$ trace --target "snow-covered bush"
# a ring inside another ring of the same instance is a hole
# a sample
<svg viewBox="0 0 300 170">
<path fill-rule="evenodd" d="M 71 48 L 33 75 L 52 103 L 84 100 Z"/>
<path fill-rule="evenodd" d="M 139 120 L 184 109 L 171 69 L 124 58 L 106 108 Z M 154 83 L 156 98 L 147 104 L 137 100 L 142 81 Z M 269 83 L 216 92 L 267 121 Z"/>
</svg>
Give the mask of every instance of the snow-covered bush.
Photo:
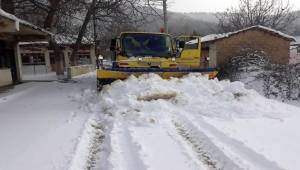
<svg viewBox="0 0 300 170">
<path fill-rule="evenodd" d="M 230 61 L 221 71 L 225 77 L 221 78 L 226 78 L 232 81 L 241 81 L 246 84 L 255 84 L 250 87 L 262 92 L 266 97 L 271 98 L 277 98 L 283 100 L 296 100 L 300 99 L 300 64 L 292 65 L 285 65 L 271 64 L 268 59 L 267 55 L 262 51 L 258 51 L 251 49 L 247 48 L 242 50 L 237 56 L 232 57 Z M 254 82 L 261 82 L 259 83 L 252 83 Z"/>
<path fill-rule="evenodd" d="M 221 69 L 221 75 L 223 75 L 222 79 L 223 78 L 226 78 L 232 80 L 232 81 L 236 81 L 244 78 L 246 72 L 246 76 L 249 77 L 250 75 L 255 77 L 264 70 L 264 69 L 269 63 L 268 56 L 264 53 L 266 52 L 254 50 L 250 48 L 246 48 L 241 50 L 238 54 L 238 55 L 232 57 L 230 61 L 225 67 Z"/>
<path fill-rule="evenodd" d="M 265 70 L 261 76 L 263 78 L 264 82 L 263 87 L 265 96 L 269 98 L 279 98 L 283 100 L 295 100 L 300 99 L 300 65 L 281 65 L 269 64 L 265 69 Z"/>
</svg>

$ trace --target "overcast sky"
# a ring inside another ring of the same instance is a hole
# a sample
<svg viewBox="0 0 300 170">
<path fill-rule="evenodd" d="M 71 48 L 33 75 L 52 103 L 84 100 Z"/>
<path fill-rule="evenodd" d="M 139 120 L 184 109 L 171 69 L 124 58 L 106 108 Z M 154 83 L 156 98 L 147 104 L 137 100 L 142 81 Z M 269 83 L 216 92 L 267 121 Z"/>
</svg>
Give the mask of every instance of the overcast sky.
<svg viewBox="0 0 300 170">
<path fill-rule="evenodd" d="M 240 0 L 168 0 L 169 6 L 169 10 L 179 12 L 217 12 L 224 11 L 224 10 L 233 6 L 237 6 L 239 1 Z M 300 10 L 300 0 L 290 0 L 288 1 L 292 4 L 293 4 L 295 10 Z M 284 2 L 289 0 L 282 0 L 284 1 Z"/>
</svg>

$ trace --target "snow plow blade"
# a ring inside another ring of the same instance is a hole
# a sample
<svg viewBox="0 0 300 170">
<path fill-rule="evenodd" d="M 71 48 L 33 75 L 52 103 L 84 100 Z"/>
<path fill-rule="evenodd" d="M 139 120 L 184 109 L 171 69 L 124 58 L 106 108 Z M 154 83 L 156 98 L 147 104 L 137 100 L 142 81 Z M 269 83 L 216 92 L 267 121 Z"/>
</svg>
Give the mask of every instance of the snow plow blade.
<svg viewBox="0 0 300 170">
<path fill-rule="evenodd" d="M 116 80 L 122 80 L 127 79 L 130 75 L 139 76 L 143 74 L 152 73 L 159 74 L 162 78 L 167 79 L 172 77 L 176 77 L 179 78 L 190 73 L 200 73 L 204 75 L 208 75 L 209 78 L 212 79 L 216 77 L 218 73 L 218 71 L 214 68 L 188 68 L 190 69 L 184 68 L 181 69 L 177 68 L 113 68 L 109 69 L 101 69 L 97 70 L 97 89 L 100 91 L 102 89 L 103 85 L 109 84 Z"/>
</svg>

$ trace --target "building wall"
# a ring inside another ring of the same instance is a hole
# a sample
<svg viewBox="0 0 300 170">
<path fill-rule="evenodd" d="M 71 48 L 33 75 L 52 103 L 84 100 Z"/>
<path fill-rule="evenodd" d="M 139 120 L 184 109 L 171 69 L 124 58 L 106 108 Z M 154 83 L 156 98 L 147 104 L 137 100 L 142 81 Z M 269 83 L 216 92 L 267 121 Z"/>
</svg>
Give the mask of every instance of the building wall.
<svg viewBox="0 0 300 170">
<path fill-rule="evenodd" d="M 4 86 L 21 81 L 21 78 L 18 66 L 19 61 L 16 60 L 20 59 L 18 57 L 19 52 L 17 47 L 17 43 L 3 40 L 0 40 L 0 86 Z"/>
<path fill-rule="evenodd" d="M 0 69 L 0 87 L 3 86 L 9 85 L 13 83 L 10 69 Z"/>
<path fill-rule="evenodd" d="M 242 49 L 246 48 L 250 48 L 265 52 L 269 58 L 272 63 L 279 64 L 289 64 L 289 59 L 290 41 L 260 30 L 249 30 L 232 36 L 228 38 L 222 39 L 215 42 L 216 49 L 217 63 L 218 66 L 222 66 L 230 61 L 230 58 L 239 54 Z"/>
<path fill-rule="evenodd" d="M 78 66 L 72 66 L 68 68 L 67 67 L 68 76 L 71 76 L 68 78 L 70 78 L 80 75 L 85 74 L 91 72 L 95 70 L 95 67 L 92 65 L 82 65 Z"/>
</svg>

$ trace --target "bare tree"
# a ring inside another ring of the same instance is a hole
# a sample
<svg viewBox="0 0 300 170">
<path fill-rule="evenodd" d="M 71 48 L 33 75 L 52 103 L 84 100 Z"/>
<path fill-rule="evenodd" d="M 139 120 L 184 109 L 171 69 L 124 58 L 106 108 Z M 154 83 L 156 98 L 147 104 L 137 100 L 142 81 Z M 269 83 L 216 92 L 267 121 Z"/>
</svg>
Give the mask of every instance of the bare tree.
<svg viewBox="0 0 300 170">
<path fill-rule="evenodd" d="M 217 16 L 219 20 L 219 26 L 222 31 L 227 32 L 245 28 L 246 27 L 257 25 L 261 25 L 269 27 L 275 29 L 283 31 L 287 31 L 288 26 L 294 21 L 295 21 L 296 17 L 292 12 L 292 5 L 288 2 L 284 3 L 283 0 L 240 0 L 238 8 L 232 8 L 223 13 L 219 13 Z"/>
<path fill-rule="evenodd" d="M 90 42 L 97 42 L 97 38 L 113 31 L 116 33 L 122 29 L 127 28 L 133 29 L 137 25 L 147 21 L 147 16 L 154 15 L 154 11 L 146 7 L 149 5 L 149 0 L 15 0 L 16 14 L 20 17 L 51 31 L 56 34 L 74 38 L 76 39 L 75 44 L 72 46 L 73 50 L 70 60 L 72 65 L 76 65 L 77 57 L 77 53 L 83 39 L 86 38 L 90 40 L 95 39 Z M 54 50 L 57 67 L 57 75 L 63 74 L 63 65 L 61 53 L 55 41 L 51 41 L 50 44 Z M 99 30 L 105 27 L 112 26 L 117 24 L 118 29 Z"/>
<path fill-rule="evenodd" d="M 46 19 L 45 17 L 44 24 L 44 28 L 45 28 L 53 32 L 55 31 L 56 25 L 58 19 L 57 10 L 61 4 L 62 2 L 62 0 L 49 0 L 49 9 L 47 12 Z M 50 41 L 50 46 L 54 51 L 54 56 L 56 67 L 56 72 L 57 76 L 61 76 L 64 75 L 63 62 L 63 57 L 60 51 L 59 47 L 55 41 L 53 37 Z"/>
<path fill-rule="evenodd" d="M 81 1 L 71 0 L 15 0 L 15 7 L 16 15 L 33 23 L 50 31 L 55 34 L 58 32 L 57 28 L 60 20 L 65 16 L 74 15 L 78 10 L 75 4 L 79 4 L 77 3 Z M 61 78 L 64 73 L 64 62 L 61 50 L 59 46 L 55 40 L 54 36 L 50 41 L 50 48 L 54 50 L 54 55 L 56 71 L 57 76 Z"/>
<path fill-rule="evenodd" d="M 74 46 L 72 54 L 70 60 L 72 61 L 71 65 L 76 65 L 77 57 L 77 52 L 84 36 L 87 34 L 89 24 L 92 24 L 91 20 L 95 20 L 93 22 L 94 26 L 93 30 L 98 30 L 95 25 L 99 25 L 98 24 L 111 26 L 114 25 L 114 28 L 111 28 L 108 32 L 114 31 L 115 35 L 122 30 L 127 29 L 131 29 L 136 28 L 138 24 L 143 24 L 141 23 L 147 22 L 147 16 L 151 15 L 155 15 L 155 11 L 151 10 L 152 9 L 147 8 L 149 4 L 149 0 L 113 0 L 115 1 L 107 0 L 100 1 L 98 0 L 92 0 L 89 7 L 88 7 L 82 24 L 79 31 L 76 42 Z M 99 36 L 94 36 L 94 42 L 96 42 L 95 38 Z M 98 33 L 93 33 L 96 34 Z"/>
<path fill-rule="evenodd" d="M 0 7 L 7 12 L 12 13 L 10 14 L 14 14 L 15 13 L 15 9 L 14 2 L 15 4 L 14 0 L 0 0 Z"/>
</svg>

